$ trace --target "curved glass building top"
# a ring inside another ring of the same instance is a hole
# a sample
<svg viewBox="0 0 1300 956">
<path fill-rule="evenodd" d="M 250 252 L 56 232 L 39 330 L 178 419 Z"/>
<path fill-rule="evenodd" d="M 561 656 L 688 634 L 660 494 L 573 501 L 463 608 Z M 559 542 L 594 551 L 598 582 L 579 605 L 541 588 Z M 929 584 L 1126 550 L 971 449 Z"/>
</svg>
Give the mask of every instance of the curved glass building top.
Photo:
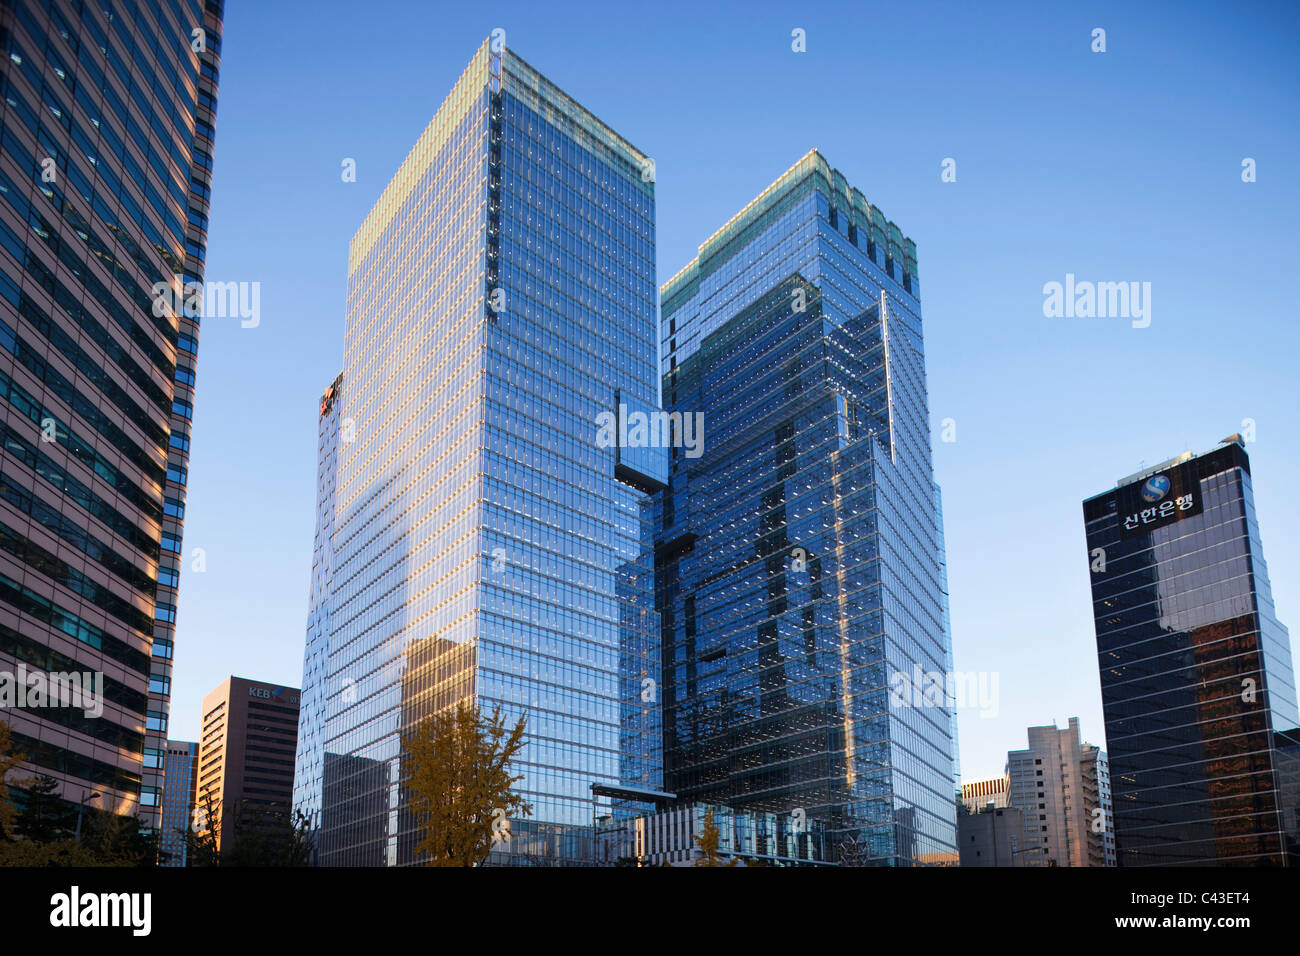
<svg viewBox="0 0 1300 956">
<path fill-rule="evenodd" d="M 661 338 L 665 375 L 673 362 L 683 361 L 714 331 L 746 303 L 773 285 L 773 269 L 788 274 L 798 271 L 811 281 L 819 255 L 816 244 L 817 230 L 807 211 L 820 203 L 812 197 L 820 195 L 824 218 L 834 209 L 837 229 L 843 223 L 843 235 L 854 247 L 869 253 L 866 267 L 880 286 L 882 268 L 914 299 L 918 297 L 916 245 L 875 207 L 815 150 L 811 150 L 749 204 L 699 246 L 697 256 L 667 281 L 661 290 L 663 316 L 675 315 L 683 333 L 674 344 L 672 334 Z M 778 235 L 784 238 L 779 249 L 775 248 Z"/>
</svg>

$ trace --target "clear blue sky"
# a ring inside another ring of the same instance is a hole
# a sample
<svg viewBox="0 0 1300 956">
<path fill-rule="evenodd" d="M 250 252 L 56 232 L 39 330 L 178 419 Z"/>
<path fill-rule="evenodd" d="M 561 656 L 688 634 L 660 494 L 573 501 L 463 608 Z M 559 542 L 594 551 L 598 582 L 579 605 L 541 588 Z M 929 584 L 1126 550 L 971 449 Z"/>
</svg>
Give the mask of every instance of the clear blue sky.
<svg viewBox="0 0 1300 956">
<path fill-rule="evenodd" d="M 1282 622 L 1300 630 L 1300 530 L 1293 490 L 1300 465 L 1294 288 L 1300 161 L 1296 7 L 1282 4 L 1121 4 L 499 3 L 482 13 L 472 4 L 229 1 L 224 39 L 208 279 L 262 283 L 261 326 L 211 319 L 202 332 L 185 546 L 206 550 L 207 570 L 182 576 L 170 736 L 197 740 L 201 697 L 228 675 L 299 685 L 312 551 L 318 395 L 341 369 L 348 241 L 484 37 L 500 26 L 518 53 L 656 160 L 659 280 L 677 272 L 704 239 L 814 145 L 917 243 L 937 473 L 943 489 L 956 668 L 998 672 L 1000 715 L 960 714 L 963 776 L 1000 774 L 1007 750 L 1025 746 L 1025 727 L 1080 716 L 1087 739 L 1104 741 L 1080 501 L 1123 476 L 1188 448 L 1201 452 L 1254 418 L 1258 437 L 1250 446 L 1263 542 Z M 1045 319 L 1042 286 L 1069 273 L 1086 280 L 1151 282 L 1151 327 L 1135 330 L 1127 319 Z M 1092 28 L 1106 29 L 1107 53 L 1090 52 Z M 1241 182 L 1242 158 L 1257 160 L 1258 182 Z M 342 159 L 357 160 L 358 182 L 341 182 Z M 956 159 L 957 182 L 940 182 L 941 162 Z M 792 29 L 806 30 L 807 52 L 791 52 Z M 956 421 L 956 442 L 939 442 L 943 419 Z"/>
</svg>

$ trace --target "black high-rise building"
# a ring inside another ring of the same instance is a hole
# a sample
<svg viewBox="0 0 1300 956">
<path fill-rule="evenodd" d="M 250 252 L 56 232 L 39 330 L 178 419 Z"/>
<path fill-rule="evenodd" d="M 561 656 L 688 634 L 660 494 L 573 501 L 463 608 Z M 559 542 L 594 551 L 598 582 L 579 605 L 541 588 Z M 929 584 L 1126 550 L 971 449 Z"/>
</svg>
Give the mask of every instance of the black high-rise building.
<svg viewBox="0 0 1300 956">
<path fill-rule="evenodd" d="M 1295 865 L 1300 862 L 1297 767 L 1297 701 L 1288 632 L 1276 617 L 1254 507 L 1249 457 L 1236 437 L 1215 450 L 1195 457 L 1190 452 L 1119 481 L 1115 488 L 1083 502 L 1112 787 L 1116 847 L 1120 866 L 1211 865 Z"/>
</svg>

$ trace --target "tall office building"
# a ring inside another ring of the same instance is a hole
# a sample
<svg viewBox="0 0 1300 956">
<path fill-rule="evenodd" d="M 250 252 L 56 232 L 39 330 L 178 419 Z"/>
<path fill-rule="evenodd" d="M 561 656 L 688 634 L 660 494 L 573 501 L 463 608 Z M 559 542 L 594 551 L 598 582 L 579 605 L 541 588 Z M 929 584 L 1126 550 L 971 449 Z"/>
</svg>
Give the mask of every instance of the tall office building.
<svg viewBox="0 0 1300 956">
<path fill-rule="evenodd" d="M 308 649 L 303 737 L 297 805 L 318 815 L 320 864 L 391 865 L 413 863 L 413 825 L 403 793 L 400 733 L 463 699 L 527 722 L 526 743 L 514 766 L 532 815 L 511 821 L 511 839 L 494 855 L 497 862 L 563 862 L 591 858 L 588 840 L 595 819 L 617 812 L 615 790 L 656 791 L 662 775 L 654 735 L 658 675 L 649 495 L 666 477 L 661 449 L 623 448 L 601 441 L 601 419 L 623 405 L 656 407 L 653 166 L 647 157 L 516 56 L 484 42 L 351 243 L 344 366 L 336 413 L 352 439 L 336 443 L 337 466 L 332 513 L 318 515 L 318 551 L 329 538 L 328 595 L 313 590 L 314 649 Z"/>
<path fill-rule="evenodd" d="M 1254 504 L 1250 461 L 1243 444 L 1234 435 L 1214 450 L 1195 457 L 1189 452 L 1128 477 L 1083 504 L 1114 806 L 1116 844 L 1120 866 L 1211 865 L 1294 865 L 1300 862 L 1300 735 L 1289 634 L 1276 617 Z"/>
<path fill-rule="evenodd" d="M 672 448 L 670 487 L 661 495 L 655 579 L 662 625 L 665 788 L 684 799 L 817 819 L 865 865 L 955 864 L 955 718 L 952 701 L 941 694 L 891 694 L 894 678 L 952 673 L 939 490 L 933 479 L 915 245 L 813 150 L 700 246 L 698 256 L 663 286 L 660 336 L 663 404 L 686 423 L 702 413 L 703 443 Z"/>
<path fill-rule="evenodd" d="M 185 835 L 192 825 L 197 781 L 198 747 L 196 742 L 173 741 L 168 740 L 164 757 L 164 773 L 165 781 L 161 819 L 160 842 L 160 865 L 171 867 L 185 867 L 188 863 L 188 845 Z"/>
<path fill-rule="evenodd" d="M 103 717 L 91 720 L 71 708 L 16 711 L 7 714 L 30 772 L 51 775 L 72 805 L 96 792 L 99 808 L 140 817 L 149 828 L 159 826 L 199 323 L 197 315 L 155 314 L 156 286 L 203 282 L 223 6 L 221 0 L 15 0 L 0 7 L 3 101 L 0 106 L 0 428 L 4 433 L 0 486 L 0 666 L 104 674 L 106 703 Z"/>
<path fill-rule="evenodd" d="M 1059 729 L 1054 725 L 1028 728 L 1028 748 L 1007 753 L 1008 806 L 1019 809 L 1023 816 L 1023 838 L 1018 849 L 1026 858 L 1019 866 L 1116 866 L 1112 819 L 1113 811 L 1106 754 L 1098 748 L 1082 741 L 1078 718 L 1071 717 L 1067 728 Z"/>
<path fill-rule="evenodd" d="M 215 832 L 218 851 L 226 851 L 243 831 L 287 820 L 293 803 L 294 766 L 299 720 L 300 690 L 231 676 L 203 699 L 195 803 L 199 832 Z"/>
</svg>

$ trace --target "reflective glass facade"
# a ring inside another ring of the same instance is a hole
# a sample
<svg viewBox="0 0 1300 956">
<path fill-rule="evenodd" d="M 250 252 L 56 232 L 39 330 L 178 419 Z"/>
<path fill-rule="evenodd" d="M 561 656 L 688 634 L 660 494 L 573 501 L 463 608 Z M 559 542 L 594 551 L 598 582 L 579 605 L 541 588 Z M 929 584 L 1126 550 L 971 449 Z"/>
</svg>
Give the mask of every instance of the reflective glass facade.
<svg viewBox="0 0 1300 956">
<path fill-rule="evenodd" d="M 832 857 L 870 866 L 955 863 L 955 716 L 949 700 L 894 706 L 889 690 L 892 675 L 951 671 L 942 521 L 932 469 L 915 246 L 814 150 L 701 246 L 699 256 L 663 287 L 660 336 L 663 405 L 676 413 L 703 413 L 703 449 L 672 448 L 670 487 L 658 498 L 657 601 L 662 623 L 665 788 L 684 799 L 819 821 Z"/>
<path fill-rule="evenodd" d="M 1112 788 L 1117 857 L 1119 866 L 1218 865 L 1295 865 L 1300 859 L 1300 734 L 1288 630 L 1276 619 L 1254 506 L 1249 459 L 1242 445 L 1233 443 L 1195 458 L 1188 454 L 1133 477 L 1083 503 Z"/>
<path fill-rule="evenodd" d="M 615 866 L 693 866 L 704 854 L 699 844 L 710 811 L 718 834 L 717 853 L 727 866 L 734 858 L 749 864 L 783 866 L 834 865 L 847 861 L 828 856 L 829 844 L 824 828 L 818 821 L 797 821 L 788 815 L 735 811 L 731 807 L 696 804 L 682 804 L 660 812 L 602 822 L 597 830 L 596 865 Z"/>
<path fill-rule="evenodd" d="M 644 678 L 658 679 L 649 497 L 633 476 L 616 477 L 617 449 L 597 442 L 599 415 L 615 409 L 618 394 L 655 404 L 654 191 L 646 157 L 514 55 L 484 43 L 352 242 L 339 428 L 354 437 L 338 442 L 333 514 L 318 520 L 318 533 L 332 521 L 328 597 L 313 591 L 313 615 L 325 648 L 308 649 L 302 740 L 316 750 L 300 752 L 297 805 L 319 813 L 319 862 L 325 865 L 398 865 L 412 862 L 416 835 L 402 795 L 399 732 L 436 710 L 471 698 L 490 713 L 498 704 L 508 720 L 527 715 L 527 743 L 515 767 L 533 814 L 511 822 L 512 839 L 493 862 L 563 862 L 589 858 L 591 824 L 617 810 L 606 797 L 592 799 L 592 784 L 660 786 L 661 762 Z"/>
<path fill-rule="evenodd" d="M 0 668 L 105 674 L 104 716 L 85 720 L 80 710 L 52 708 L 6 712 L 30 771 L 54 776 L 64 799 L 76 804 L 87 791 L 100 791 L 97 807 L 136 816 L 156 828 L 161 811 L 199 323 L 199 317 L 155 313 L 155 283 L 203 282 L 222 25 L 221 0 L 17 0 L 0 5 L 0 366 Z"/>
<path fill-rule="evenodd" d="M 314 828 L 319 828 L 324 768 L 324 755 L 321 738 L 324 727 L 328 659 L 329 605 L 332 581 L 334 513 L 339 449 L 341 438 L 339 413 L 342 379 L 341 373 L 322 394 L 319 407 L 316 523 L 304 659 L 304 675 L 301 698 L 294 782 L 294 807 L 307 815 Z M 319 840 L 312 839 L 313 850 L 319 849 Z"/>
</svg>

